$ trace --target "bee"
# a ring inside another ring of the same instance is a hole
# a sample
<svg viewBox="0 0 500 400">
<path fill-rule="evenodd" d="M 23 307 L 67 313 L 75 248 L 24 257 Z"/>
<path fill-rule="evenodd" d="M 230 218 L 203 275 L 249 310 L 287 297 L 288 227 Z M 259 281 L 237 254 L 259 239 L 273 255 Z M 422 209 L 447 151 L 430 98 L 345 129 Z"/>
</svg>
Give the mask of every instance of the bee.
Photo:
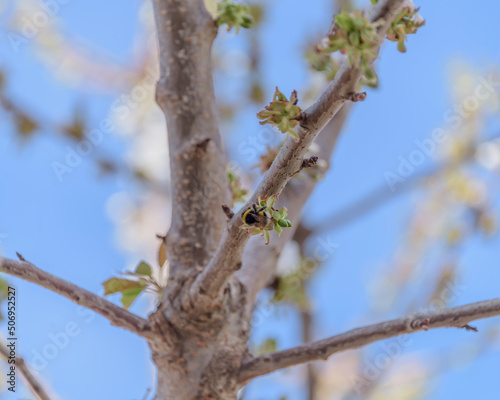
<svg viewBox="0 0 500 400">
<path fill-rule="evenodd" d="M 246 209 L 242 214 L 242 219 L 245 224 L 250 226 L 255 227 L 262 229 L 268 229 L 272 228 L 273 224 L 272 219 L 268 212 L 265 211 L 267 207 L 259 207 L 255 204 Z"/>
</svg>

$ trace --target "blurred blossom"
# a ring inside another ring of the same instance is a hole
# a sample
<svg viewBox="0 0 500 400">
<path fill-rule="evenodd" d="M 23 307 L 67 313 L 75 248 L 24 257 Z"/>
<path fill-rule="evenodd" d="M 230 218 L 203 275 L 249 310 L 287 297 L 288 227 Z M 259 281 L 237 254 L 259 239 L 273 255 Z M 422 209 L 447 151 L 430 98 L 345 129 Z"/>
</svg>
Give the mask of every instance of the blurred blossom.
<svg viewBox="0 0 500 400">
<path fill-rule="evenodd" d="M 279 276 L 285 276 L 291 274 L 297 270 L 300 265 L 301 256 L 300 253 L 300 247 L 298 243 L 292 240 L 287 242 L 278 260 L 276 274 Z"/>
<path fill-rule="evenodd" d="M 156 233 L 164 233 L 169 225 L 170 216 L 169 218 L 168 208 L 163 198 L 152 193 L 146 194 L 139 200 L 135 200 L 126 193 L 122 192 L 113 195 L 109 198 L 106 204 L 106 210 L 109 217 L 116 225 L 116 234 L 119 247 L 131 255 L 148 260 L 156 260 L 159 241 L 155 236 Z"/>
<path fill-rule="evenodd" d="M 500 352 L 500 327 L 496 326 L 492 326 L 487 333 L 488 339 L 491 343 L 492 350 Z"/>
<path fill-rule="evenodd" d="M 140 68 L 132 68 L 126 65 L 119 65 L 115 60 L 115 56 L 110 52 L 80 36 L 71 36 L 71 27 L 63 25 L 59 16 L 63 9 L 68 6 L 69 2 L 53 2 L 51 7 L 46 8 L 43 1 L 33 0 L 15 1 L 16 7 L 14 11 L 7 21 L 8 34 L 7 38 L 13 53 L 19 53 L 28 49 L 45 64 L 56 79 L 85 91 L 120 89 L 134 81 L 141 72 Z M 141 54 L 133 58 L 140 60 L 144 57 L 144 40 L 141 40 Z M 146 49 L 146 53 L 154 51 L 155 47 L 150 45 L 151 50 Z M 151 27 L 148 29 L 152 32 L 152 23 L 148 22 Z"/>
<path fill-rule="evenodd" d="M 140 110 L 119 124 L 125 130 L 135 126 L 137 129 L 134 135 L 130 137 L 132 143 L 127 154 L 127 160 L 134 168 L 144 172 L 147 177 L 159 182 L 168 182 L 170 172 L 167 136 L 164 123 L 164 119 L 159 110 L 154 109 L 139 116 Z M 143 122 L 137 121 L 143 117 Z M 129 128 L 125 127 L 129 124 Z"/>
<path fill-rule="evenodd" d="M 9 6 L 10 0 L 0 0 L 0 16 L 5 12 L 6 12 Z"/>
<path fill-rule="evenodd" d="M 127 192 L 117 192 L 109 197 L 107 201 L 105 206 L 106 212 L 108 216 L 113 222 L 118 223 L 123 223 L 130 219 L 132 214 L 134 210 L 134 205 L 132 200 L 130 196 Z"/>
<path fill-rule="evenodd" d="M 429 385 L 430 372 L 429 367 L 423 364 L 419 358 L 409 356 L 403 357 L 394 362 L 388 373 L 376 387 L 369 399 L 376 400 L 415 400 L 423 398 L 430 390 Z"/>
<path fill-rule="evenodd" d="M 484 168 L 492 170 L 499 169 L 500 165 L 500 138 L 493 141 L 481 144 L 478 149 L 476 154 L 477 160 Z"/>
<path fill-rule="evenodd" d="M 456 60 L 450 63 L 448 76 L 449 80 L 448 86 L 451 94 L 453 103 L 459 103 L 469 96 L 474 95 L 475 91 L 480 83 L 481 78 L 486 79 L 490 74 L 497 75 L 496 71 L 493 69 L 490 70 L 486 69 L 480 71 L 462 60 Z M 491 113 L 497 111 L 499 107 L 499 96 L 497 92 L 488 97 L 485 101 L 481 101 L 481 107 L 483 110 Z"/>
<path fill-rule="evenodd" d="M 358 373 L 360 366 L 360 352 L 351 352 L 347 353 L 340 353 L 324 364 L 317 364 L 321 371 L 321 373 L 318 378 L 318 400 L 340 400 L 345 398 L 345 394 L 349 393 L 354 389 L 353 385 L 359 380 Z"/>
<path fill-rule="evenodd" d="M 448 87 L 452 96 L 452 102 L 460 101 L 474 92 L 474 90 L 478 83 L 477 80 L 480 75 L 477 69 L 462 60 L 453 60 L 448 67 L 449 73 L 445 75 L 448 77 Z"/>
</svg>

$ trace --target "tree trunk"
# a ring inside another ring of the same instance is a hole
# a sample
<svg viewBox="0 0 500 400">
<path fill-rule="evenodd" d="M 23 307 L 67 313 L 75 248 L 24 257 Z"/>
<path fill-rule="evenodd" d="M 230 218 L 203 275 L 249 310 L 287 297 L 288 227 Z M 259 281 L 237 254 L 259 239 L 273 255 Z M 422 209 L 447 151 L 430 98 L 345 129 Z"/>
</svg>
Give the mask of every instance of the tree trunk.
<svg viewBox="0 0 500 400">
<path fill-rule="evenodd" d="M 224 293 L 221 303 L 212 310 L 204 311 L 192 308 L 188 297 L 184 296 L 182 292 L 189 292 L 189 279 L 175 289 L 171 287 L 167 295 L 169 307 L 160 306 L 158 310 L 149 317 L 152 325 L 163 332 L 162 339 L 149 340 L 153 359 L 158 369 L 156 400 L 177 399 L 187 400 L 206 399 L 234 400 L 242 384 L 237 382 L 237 374 L 243 362 L 250 357 L 247 344 L 250 330 L 250 313 L 245 311 L 246 295 L 245 289 L 236 279 L 232 279 Z"/>
</svg>

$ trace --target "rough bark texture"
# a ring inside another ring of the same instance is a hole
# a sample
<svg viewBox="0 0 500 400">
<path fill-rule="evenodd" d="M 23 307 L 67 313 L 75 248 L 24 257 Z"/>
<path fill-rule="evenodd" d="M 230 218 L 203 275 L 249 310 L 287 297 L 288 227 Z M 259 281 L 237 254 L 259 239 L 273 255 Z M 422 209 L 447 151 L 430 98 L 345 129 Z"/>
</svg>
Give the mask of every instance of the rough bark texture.
<svg viewBox="0 0 500 400">
<path fill-rule="evenodd" d="M 220 204 L 229 203 L 230 197 L 229 186 L 227 182 L 225 154 L 218 129 L 216 104 L 214 95 L 211 60 L 211 47 L 217 32 L 216 24 L 206 10 L 202 0 L 154 0 L 154 7 L 159 43 L 160 79 L 157 85 L 157 102 L 164 112 L 167 122 L 170 157 L 173 204 L 172 222 L 166 241 L 172 276 L 180 275 L 194 267 L 204 267 L 217 247 L 226 222 L 225 216 L 221 213 L 213 214 L 211 210 L 220 210 Z"/>
<path fill-rule="evenodd" d="M 197 302 L 191 300 L 188 290 L 197 275 L 209 261 L 220 241 L 227 219 L 221 209 L 221 205 L 230 203 L 230 192 L 227 180 L 225 155 L 218 129 L 212 74 L 211 47 L 217 32 L 216 24 L 206 10 L 202 0 L 154 0 L 154 9 L 159 42 L 160 78 L 157 87 L 157 101 L 166 116 L 169 142 L 173 199 L 172 224 L 166 238 L 167 252 L 171 270 L 169 281 L 159 310 L 151 316 L 151 321 L 166 332 L 161 341 L 150 341 L 154 361 L 158 368 L 158 382 L 156 399 L 235 399 L 237 388 L 234 373 L 239 367 L 247 350 L 248 326 L 241 319 L 241 309 L 246 297 L 242 286 L 235 281 L 225 287 L 224 295 L 209 309 L 198 310 Z"/>
</svg>

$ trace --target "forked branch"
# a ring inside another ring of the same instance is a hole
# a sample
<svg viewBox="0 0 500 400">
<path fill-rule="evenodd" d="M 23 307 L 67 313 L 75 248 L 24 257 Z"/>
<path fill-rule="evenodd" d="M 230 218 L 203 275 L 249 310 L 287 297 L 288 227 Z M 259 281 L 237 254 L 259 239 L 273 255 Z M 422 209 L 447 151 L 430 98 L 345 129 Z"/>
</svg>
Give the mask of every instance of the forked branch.
<svg viewBox="0 0 500 400">
<path fill-rule="evenodd" d="M 266 173 L 254 194 L 243 209 L 255 202 L 257 195 L 269 196 L 279 194 L 292 177 L 301 169 L 304 156 L 317 135 L 339 110 L 356 90 L 357 85 L 362 74 L 361 70 L 352 65 L 346 60 L 334 79 L 322 95 L 307 109 L 302 114 L 301 122 L 297 131 L 299 140 L 288 138 L 270 168 Z M 237 270 L 241 260 L 242 253 L 249 236 L 247 232 L 242 230 L 241 212 L 237 212 L 231 220 L 227 229 L 216 252 L 203 272 L 199 275 L 192 288 L 191 293 L 195 303 L 209 307 L 225 286 L 231 275 Z M 395 15 L 405 0 L 380 0 L 371 14 L 371 22 L 379 21 L 379 26 L 377 32 L 381 43 Z"/>
</svg>

